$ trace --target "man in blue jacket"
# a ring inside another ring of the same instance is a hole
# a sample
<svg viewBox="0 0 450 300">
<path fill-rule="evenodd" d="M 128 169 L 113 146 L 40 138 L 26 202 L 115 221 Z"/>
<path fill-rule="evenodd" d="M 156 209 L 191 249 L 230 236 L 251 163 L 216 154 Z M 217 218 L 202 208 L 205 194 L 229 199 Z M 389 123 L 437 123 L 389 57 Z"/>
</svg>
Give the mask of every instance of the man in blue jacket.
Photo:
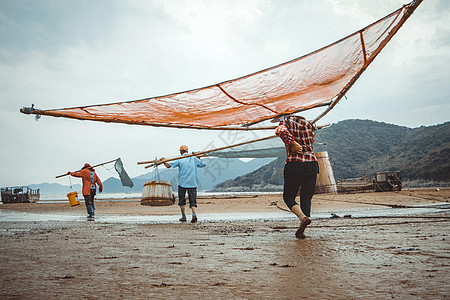
<svg viewBox="0 0 450 300">
<path fill-rule="evenodd" d="M 197 209 L 197 197 L 198 175 L 197 168 L 200 167 L 201 168 L 207 165 L 197 157 L 193 156 L 179 159 L 169 163 L 165 162 L 164 165 L 168 168 L 179 168 L 178 175 L 178 195 L 179 201 L 178 205 L 180 206 L 182 216 L 180 219 L 181 222 L 187 222 L 185 210 L 186 204 L 186 192 L 187 190 L 189 201 L 189 206 L 192 211 L 192 218 L 191 223 L 197 223 L 196 207 Z M 182 156 L 188 154 L 188 146 L 182 145 L 179 150 Z"/>
</svg>

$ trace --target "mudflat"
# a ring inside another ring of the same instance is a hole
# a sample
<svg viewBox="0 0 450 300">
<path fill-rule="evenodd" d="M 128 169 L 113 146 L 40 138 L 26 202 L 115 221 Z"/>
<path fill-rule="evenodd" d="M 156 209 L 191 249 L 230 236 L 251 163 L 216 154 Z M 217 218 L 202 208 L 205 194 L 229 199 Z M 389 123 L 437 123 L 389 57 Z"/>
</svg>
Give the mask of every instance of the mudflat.
<svg viewBox="0 0 450 300">
<path fill-rule="evenodd" d="M 68 203 L 9 204 L 0 206 L 0 213 L 22 212 L 29 214 L 79 215 L 79 219 L 68 221 L 28 221 L 0 220 L 0 273 L 0 299 L 270 299 L 329 299 L 387 299 L 448 299 L 450 292 L 450 215 L 446 207 L 450 197 L 450 188 L 394 192 L 347 194 L 321 194 L 313 196 L 312 223 L 305 231 L 306 239 L 295 239 L 295 231 L 300 223 L 293 218 L 283 219 L 214 221 L 202 216 L 224 213 L 253 213 L 282 212 L 285 208 L 281 195 L 254 195 L 230 197 L 204 197 L 199 199 L 199 223 L 157 222 L 102 222 L 102 216 L 178 216 L 178 206 L 158 207 L 141 206 L 139 201 L 96 201 L 96 221 L 85 221 L 85 205 L 70 207 Z M 352 211 L 384 208 L 393 210 L 437 204 L 441 208 L 425 213 L 357 217 L 342 217 Z M 313 217 L 319 213 L 328 217 Z"/>
</svg>

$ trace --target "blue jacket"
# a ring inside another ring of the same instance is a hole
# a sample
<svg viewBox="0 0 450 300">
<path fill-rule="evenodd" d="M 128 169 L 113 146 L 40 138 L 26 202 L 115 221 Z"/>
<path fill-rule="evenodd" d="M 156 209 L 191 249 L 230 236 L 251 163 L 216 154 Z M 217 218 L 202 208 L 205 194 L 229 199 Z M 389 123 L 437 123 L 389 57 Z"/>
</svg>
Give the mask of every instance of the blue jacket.
<svg viewBox="0 0 450 300">
<path fill-rule="evenodd" d="M 179 159 L 175 161 L 169 163 L 172 168 L 179 167 L 178 178 L 178 183 L 181 187 L 186 188 L 196 188 L 198 185 L 198 175 L 197 168 L 199 167 L 201 168 L 206 166 L 206 164 L 195 156 L 191 156 L 193 157 L 188 157 Z"/>
</svg>

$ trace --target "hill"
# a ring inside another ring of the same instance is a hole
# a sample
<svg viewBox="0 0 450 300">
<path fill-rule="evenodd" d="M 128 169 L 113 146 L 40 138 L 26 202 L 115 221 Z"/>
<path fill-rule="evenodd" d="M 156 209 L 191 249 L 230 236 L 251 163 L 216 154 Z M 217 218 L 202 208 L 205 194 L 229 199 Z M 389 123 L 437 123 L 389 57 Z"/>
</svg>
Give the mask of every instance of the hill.
<svg viewBox="0 0 450 300">
<path fill-rule="evenodd" d="M 331 163 L 335 177 L 345 179 L 370 175 L 378 172 L 399 170 L 404 180 L 421 180 L 443 182 L 450 182 L 450 122 L 438 125 L 426 127 L 412 128 L 368 120 L 344 120 L 316 133 L 316 140 L 315 151 L 328 151 Z M 281 190 L 283 182 L 283 172 L 284 158 L 280 158 L 267 165 L 250 173 L 222 183 L 214 187 L 215 191 L 245 191 Z M 319 145 L 323 142 L 327 145 Z"/>
</svg>

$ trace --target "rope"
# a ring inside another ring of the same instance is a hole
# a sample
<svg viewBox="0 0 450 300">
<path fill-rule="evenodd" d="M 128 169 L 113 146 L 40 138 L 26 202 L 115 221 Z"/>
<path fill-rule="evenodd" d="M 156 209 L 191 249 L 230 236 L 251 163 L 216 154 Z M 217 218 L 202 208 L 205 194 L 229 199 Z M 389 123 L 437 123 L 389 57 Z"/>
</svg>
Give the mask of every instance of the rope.
<svg viewBox="0 0 450 300">
<path fill-rule="evenodd" d="M 328 199 L 318 196 L 315 195 L 314 198 L 326 201 L 331 201 L 342 202 L 360 204 L 375 205 L 386 206 L 394 208 L 417 208 L 426 207 L 424 206 L 414 206 L 406 205 L 392 204 L 380 203 L 368 202 L 354 201 L 338 200 L 334 200 L 334 199 L 338 194 L 339 193 L 334 193 L 334 195 L 332 199 Z M 423 199 L 428 200 L 438 200 L 441 198 L 431 197 L 433 198 L 428 197 L 410 194 L 408 196 L 415 198 Z"/>
<path fill-rule="evenodd" d="M 111 171 L 114 167 L 109 168 L 109 169 L 104 166 L 106 165 L 102 165 L 102 167 L 112 174 L 115 174 L 115 172 Z"/>
<path fill-rule="evenodd" d="M 353 224 L 331 225 L 311 225 L 307 228 L 337 228 L 360 227 L 367 227 L 387 225 L 400 225 L 404 224 L 425 223 L 446 222 L 450 222 L 450 216 L 441 216 L 443 217 L 435 216 L 426 217 L 424 216 L 420 217 L 402 216 L 390 216 L 388 217 L 363 217 L 366 218 L 412 218 L 431 219 L 435 219 L 437 220 L 417 221 L 413 221 L 391 222 L 381 223 L 381 222 L 366 224 Z M 286 229 L 297 229 L 299 226 L 275 226 L 271 228 L 277 230 Z"/>
<path fill-rule="evenodd" d="M 278 206 L 277 202 L 272 202 L 275 203 L 271 205 L 274 205 L 281 210 L 284 211 L 291 213 L 291 211 L 287 209 L 283 208 L 279 206 Z"/>
<path fill-rule="evenodd" d="M 273 202 L 272 201 L 270 205 L 273 206 L 275 206 L 280 209 L 280 210 L 285 211 L 290 213 L 291 211 L 287 209 L 280 207 L 277 203 L 277 201 Z M 333 198 L 334 200 L 334 198 L 337 194 L 335 193 L 333 197 Z M 326 199 L 321 199 L 324 200 L 328 200 Z M 313 198 L 317 198 L 316 196 Z M 332 199 L 330 200 L 328 201 L 332 201 Z"/>
<path fill-rule="evenodd" d="M 419 221 L 410 221 L 396 222 L 392 222 L 380 223 L 382 222 L 376 223 L 366 224 L 356 225 L 352 224 L 338 225 L 325 225 L 307 226 L 310 228 L 338 228 L 359 227 L 370 227 L 374 226 L 391 225 L 413 224 L 422 223 L 426 223 L 445 222 L 449 222 L 450 218 L 443 218 L 439 220 Z"/>
<path fill-rule="evenodd" d="M 337 195 L 337 193 L 333 193 L 333 197 L 331 199 L 327 199 L 319 196 L 314 196 L 315 199 L 330 201 L 334 201 L 334 199 Z M 340 200 L 335 200 L 338 201 Z"/>
<path fill-rule="evenodd" d="M 338 200 L 334 200 L 334 196 L 333 199 L 322 199 L 320 200 L 328 201 L 343 202 L 357 204 L 377 205 L 381 206 L 385 206 L 393 208 L 415 208 L 418 206 L 411 206 L 395 204 L 378 203 L 370 202 L 354 201 Z"/>
<path fill-rule="evenodd" d="M 425 208 L 430 207 L 426 205 L 416 206 L 406 205 L 396 204 L 376 203 L 372 202 L 352 201 L 341 200 L 337 200 L 333 199 L 337 196 L 338 193 L 334 193 L 332 198 L 331 199 L 327 199 L 323 197 L 318 196 L 314 196 L 315 199 L 326 201 L 344 202 L 346 203 L 359 204 L 374 205 L 385 206 L 393 208 Z M 281 210 L 285 211 L 290 212 L 290 210 L 288 210 L 279 206 L 278 206 L 277 202 L 273 202 L 269 205 L 271 205 L 275 206 Z M 420 198 L 427 199 L 429 198 L 423 197 L 417 197 Z"/>
<path fill-rule="evenodd" d="M 158 166 L 155 166 L 154 179 L 156 180 L 160 180 L 160 175 Z"/>
</svg>

